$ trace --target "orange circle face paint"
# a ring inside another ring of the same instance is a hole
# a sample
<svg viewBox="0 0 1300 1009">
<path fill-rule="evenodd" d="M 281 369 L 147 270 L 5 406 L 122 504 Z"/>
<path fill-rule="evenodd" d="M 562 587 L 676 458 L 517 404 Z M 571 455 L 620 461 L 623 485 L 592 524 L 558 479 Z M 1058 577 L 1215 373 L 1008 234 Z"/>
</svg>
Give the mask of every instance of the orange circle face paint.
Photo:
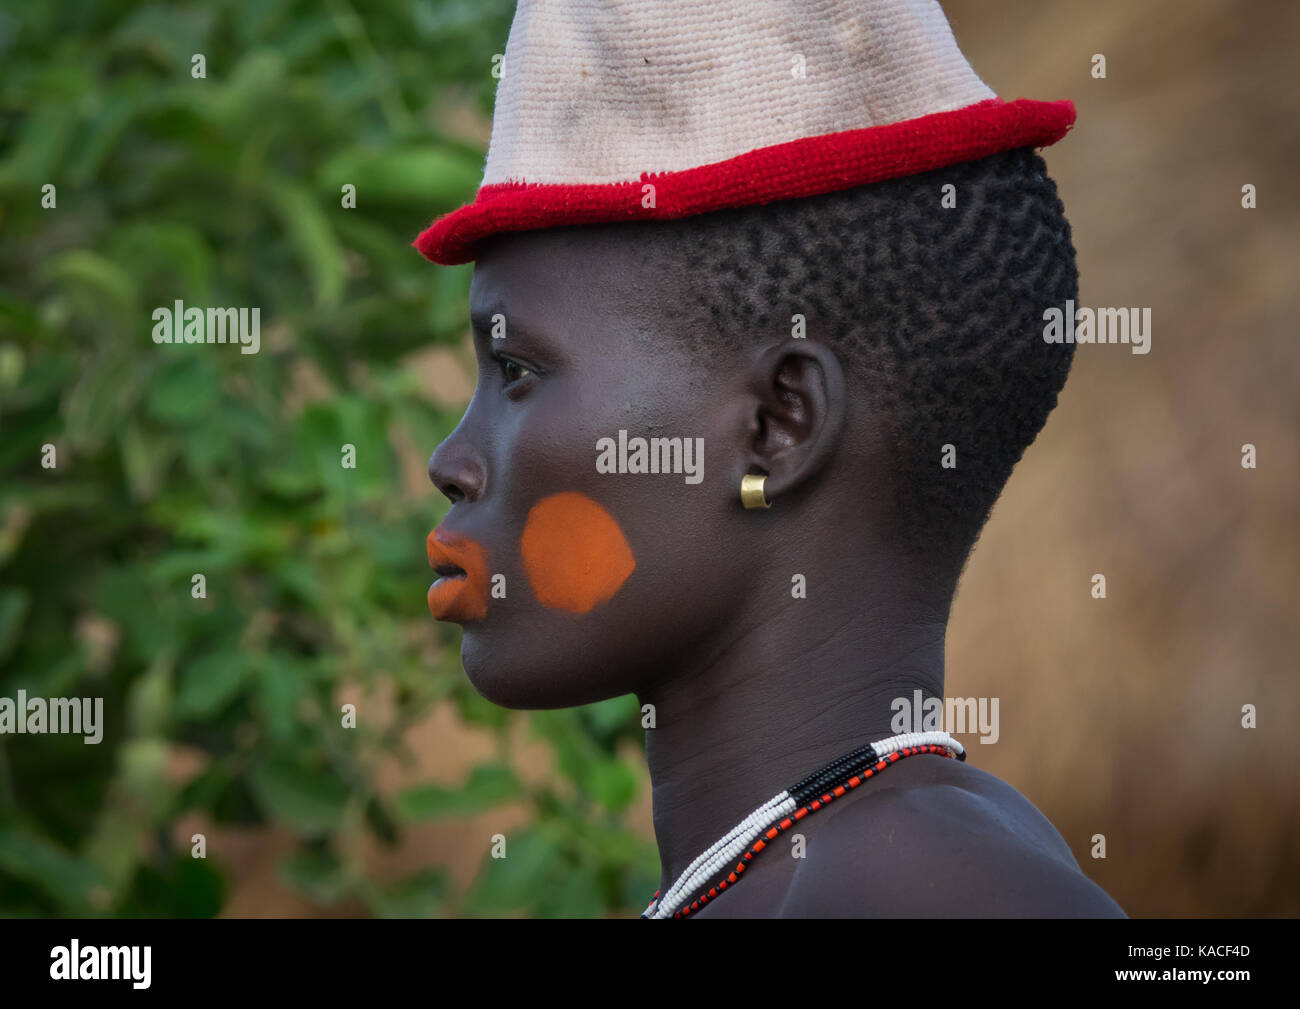
<svg viewBox="0 0 1300 1009">
<path fill-rule="evenodd" d="M 610 599 L 619 589 L 636 566 L 632 552 L 617 521 L 597 502 L 579 492 L 562 492 L 542 499 L 530 510 L 521 539 L 522 560 L 535 596 L 545 606 L 581 614 Z"/>
</svg>

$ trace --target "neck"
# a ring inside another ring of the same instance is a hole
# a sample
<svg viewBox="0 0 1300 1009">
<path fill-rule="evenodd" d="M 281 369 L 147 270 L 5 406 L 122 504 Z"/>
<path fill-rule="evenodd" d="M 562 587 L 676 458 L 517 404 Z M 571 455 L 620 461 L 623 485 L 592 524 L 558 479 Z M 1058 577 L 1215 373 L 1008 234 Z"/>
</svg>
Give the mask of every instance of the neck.
<svg viewBox="0 0 1300 1009">
<path fill-rule="evenodd" d="M 701 659 L 638 698 L 655 706 L 655 728 L 646 733 L 646 750 L 653 791 L 653 819 L 662 867 L 660 889 L 662 894 L 700 853 L 761 803 L 816 769 L 863 744 L 895 735 L 893 701 L 920 689 L 926 697 L 943 694 L 945 614 L 924 619 L 899 611 L 899 594 L 878 590 L 865 599 L 859 573 L 856 586 L 825 595 L 845 601 L 838 608 L 805 600 L 781 603 L 781 615 L 760 613 L 731 623 L 745 628 L 732 639 L 703 646 Z"/>
</svg>

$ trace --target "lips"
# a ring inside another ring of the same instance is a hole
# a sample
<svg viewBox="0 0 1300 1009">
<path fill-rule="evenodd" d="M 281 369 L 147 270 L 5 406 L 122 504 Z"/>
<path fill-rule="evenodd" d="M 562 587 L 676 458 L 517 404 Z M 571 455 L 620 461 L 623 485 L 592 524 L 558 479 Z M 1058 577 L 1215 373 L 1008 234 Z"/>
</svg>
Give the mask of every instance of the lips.
<svg viewBox="0 0 1300 1009">
<path fill-rule="evenodd" d="M 486 549 L 472 539 L 439 527 L 431 532 L 427 539 L 427 552 L 430 565 L 441 576 L 429 588 L 427 598 L 430 611 L 437 620 L 461 623 L 481 619 L 486 615 L 488 595 L 487 556 Z"/>
</svg>

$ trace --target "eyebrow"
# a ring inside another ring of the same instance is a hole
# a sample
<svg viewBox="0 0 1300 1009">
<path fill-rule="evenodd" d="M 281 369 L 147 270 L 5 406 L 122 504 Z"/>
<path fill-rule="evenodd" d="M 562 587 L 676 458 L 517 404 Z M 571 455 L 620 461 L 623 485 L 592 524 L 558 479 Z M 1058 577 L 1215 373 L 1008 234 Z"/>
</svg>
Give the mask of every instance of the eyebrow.
<svg viewBox="0 0 1300 1009">
<path fill-rule="evenodd" d="M 514 345 L 521 348 L 534 349 L 540 352 L 554 346 L 551 342 L 539 337 L 535 337 L 531 330 L 511 320 L 510 314 L 500 300 L 495 299 L 480 309 L 471 309 L 470 320 L 476 343 L 481 339 L 489 346 L 496 342 Z M 502 341 L 493 341 L 491 337 L 492 319 L 499 313 L 506 318 L 506 338 Z"/>
<path fill-rule="evenodd" d="M 482 332 L 487 332 L 491 329 L 493 316 L 500 314 L 506 317 L 508 326 L 509 314 L 504 310 L 504 306 L 498 301 L 493 301 L 486 306 L 478 309 L 471 309 L 470 316 L 471 324 L 475 331 Z"/>
</svg>

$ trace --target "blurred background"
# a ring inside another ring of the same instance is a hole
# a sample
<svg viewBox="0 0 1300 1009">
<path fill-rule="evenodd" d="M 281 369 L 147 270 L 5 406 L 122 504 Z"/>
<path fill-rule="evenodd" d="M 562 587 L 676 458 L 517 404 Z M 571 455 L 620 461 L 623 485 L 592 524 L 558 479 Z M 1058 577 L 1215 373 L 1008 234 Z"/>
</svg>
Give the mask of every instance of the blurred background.
<svg viewBox="0 0 1300 1009">
<path fill-rule="evenodd" d="M 457 629 L 429 618 L 424 538 L 447 508 L 426 479 L 427 458 L 467 405 L 475 379 L 465 304 L 471 269 L 431 266 L 409 244 L 429 220 L 473 197 L 489 135 L 493 56 L 503 51 L 514 4 L 503 0 L 145 3 L 66 1 L 0 14 L 0 696 L 104 697 L 105 737 L 0 735 L 0 915 L 327 916 L 636 915 L 656 888 L 658 872 L 635 699 L 558 712 L 511 713 L 480 700 L 459 670 Z M 943 4 L 971 64 L 1000 96 L 1075 100 L 1078 125 L 1045 155 L 1075 229 L 1083 305 L 1151 307 L 1152 352 L 1082 346 L 1057 410 L 1013 477 L 966 571 L 950 622 L 948 695 L 1000 697 L 1000 745 L 972 745 L 971 760 L 1022 790 L 1060 829 L 1084 869 L 1133 916 L 1300 914 L 1300 771 L 1289 749 L 1300 711 L 1296 658 L 1300 511 L 1295 168 L 1300 136 L 1295 70 L 1300 6 L 1290 3 L 950 0 Z M 177 299 L 199 306 L 261 306 L 261 353 L 154 347 L 150 312 Z M 507 835 L 510 858 L 489 858 L 492 835 Z M 356 445 L 356 469 L 340 467 L 342 444 Z M 1258 468 L 1242 469 L 1243 444 L 1256 445 Z M 1258 728 L 1242 729 L 1242 705 L 1256 706 Z M 1107 599 L 1091 598 L 1095 573 L 1106 574 Z M 57 468 L 41 468 L 43 445 L 56 446 Z M 1242 209 L 1244 184 L 1256 186 L 1257 209 Z M 356 729 L 340 727 L 345 704 L 356 705 Z M 193 574 L 206 576 L 206 598 L 191 597 Z M 1106 836 L 1106 859 L 1092 858 L 1093 835 Z"/>
</svg>

